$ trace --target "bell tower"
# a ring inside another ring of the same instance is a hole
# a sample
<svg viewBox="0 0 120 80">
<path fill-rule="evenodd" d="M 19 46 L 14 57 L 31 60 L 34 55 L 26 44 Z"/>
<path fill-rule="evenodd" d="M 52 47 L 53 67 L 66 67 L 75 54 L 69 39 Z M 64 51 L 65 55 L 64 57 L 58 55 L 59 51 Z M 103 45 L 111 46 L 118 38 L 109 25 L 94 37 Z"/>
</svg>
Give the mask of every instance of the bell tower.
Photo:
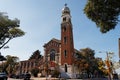
<svg viewBox="0 0 120 80">
<path fill-rule="evenodd" d="M 62 10 L 62 14 L 61 19 L 62 17 L 61 28 L 61 65 L 64 72 L 68 73 L 72 73 L 72 66 L 74 59 L 73 58 L 74 50 L 73 35 L 72 28 L 73 30 L 71 20 L 70 10 L 67 6 L 67 4 L 65 4 L 64 8 Z"/>
</svg>

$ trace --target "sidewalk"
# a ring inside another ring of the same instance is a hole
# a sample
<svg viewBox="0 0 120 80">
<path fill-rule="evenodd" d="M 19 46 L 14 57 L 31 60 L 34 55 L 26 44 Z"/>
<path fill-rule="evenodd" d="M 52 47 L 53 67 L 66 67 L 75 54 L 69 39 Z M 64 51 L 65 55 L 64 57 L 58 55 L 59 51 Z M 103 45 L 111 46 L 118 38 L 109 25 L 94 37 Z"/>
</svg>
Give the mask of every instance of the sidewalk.
<svg viewBox="0 0 120 80">
<path fill-rule="evenodd" d="M 31 78 L 31 80 L 60 80 L 57 78 L 46 78 L 48 79 L 44 78 Z M 65 79 L 60 79 L 63 80 Z"/>
</svg>

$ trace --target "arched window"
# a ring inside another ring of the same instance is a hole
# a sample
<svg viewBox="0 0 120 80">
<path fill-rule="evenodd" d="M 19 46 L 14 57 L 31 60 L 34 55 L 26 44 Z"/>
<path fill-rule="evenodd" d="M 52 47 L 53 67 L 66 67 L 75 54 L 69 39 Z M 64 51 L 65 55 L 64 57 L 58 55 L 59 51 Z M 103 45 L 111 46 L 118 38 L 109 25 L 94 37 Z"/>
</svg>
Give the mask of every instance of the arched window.
<svg viewBox="0 0 120 80">
<path fill-rule="evenodd" d="M 55 61 L 55 50 L 53 48 L 50 52 L 50 61 Z"/>
<path fill-rule="evenodd" d="M 64 37 L 64 42 L 66 45 L 67 41 L 67 37 Z"/>
<path fill-rule="evenodd" d="M 63 21 L 66 21 L 66 17 L 65 18 L 64 16 Z"/>
<path fill-rule="evenodd" d="M 67 72 L 67 64 L 65 64 L 65 72 Z"/>
<path fill-rule="evenodd" d="M 68 51 L 64 50 L 64 55 L 66 59 L 67 56 L 67 52 Z"/>
</svg>

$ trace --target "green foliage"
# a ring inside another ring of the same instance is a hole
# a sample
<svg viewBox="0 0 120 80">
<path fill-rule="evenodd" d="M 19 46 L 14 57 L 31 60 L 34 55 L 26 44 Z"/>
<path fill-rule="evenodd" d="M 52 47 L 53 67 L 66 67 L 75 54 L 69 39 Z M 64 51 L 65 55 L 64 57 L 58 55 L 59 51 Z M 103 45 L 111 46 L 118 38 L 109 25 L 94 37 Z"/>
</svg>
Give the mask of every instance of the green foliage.
<svg viewBox="0 0 120 80">
<path fill-rule="evenodd" d="M 32 69 L 31 72 L 34 76 L 35 77 L 37 77 L 38 72 L 39 74 L 39 69 L 35 67 L 35 68 Z"/>
<path fill-rule="evenodd" d="M 94 66 L 96 66 L 95 62 L 96 64 L 94 54 L 95 54 L 94 50 L 93 50 L 89 48 L 83 48 L 85 49 L 80 49 L 80 51 L 81 52 L 77 53 L 77 58 L 78 58 L 75 63 L 78 67 L 79 68 L 79 72 L 85 72 L 86 71 L 93 72 L 96 67 Z"/>
<path fill-rule="evenodd" d="M 7 55 L 6 58 L 7 58 L 6 65 L 6 69 L 9 75 L 10 74 L 16 72 L 15 68 L 18 63 L 19 59 L 19 58 L 15 56 Z"/>
<path fill-rule="evenodd" d="M 102 60 L 101 58 L 95 58 L 95 51 L 89 48 L 83 48 L 85 49 L 80 49 L 80 50 L 77 54 L 76 52 L 77 58 L 75 61 L 75 65 L 77 65 L 79 69 L 79 73 L 85 72 L 89 75 L 90 74 L 95 74 L 93 73 L 98 72 L 100 76 L 101 75 L 104 75 L 105 71 L 106 73 L 105 65 Z"/>
<path fill-rule="evenodd" d="M 104 67 L 106 66 L 104 61 L 103 60 L 98 58 L 99 59 L 96 59 L 98 66 L 99 73 L 100 71 L 103 75 L 107 75 L 108 73 L 107 69 Z"/>
<path fill-rule="evenodd" d="M 0 49 L 4 47 L 11 39 L 22 36 L 26 33 L 25 32 L 18 28 L 20 24 L 20 22 L 16 17 L 14 20 L 8 19 L 10 18 L 6 15 L 5 14 L 5 13 L 0 12 Z"/>
<path fill-rule="evenodd" d="M 104 33 L 108 32 L 109 30 L 114 29 L 118 22 L 119 22 L 118 18 L 120 17 L 118 17 L 120 14 L 120 0 L 88 0 L 88 1 L 84 9 L 84 12 L 88 18 L 95 22 L 98 27 L 99 27 L 101 32 Z"/>
<path fill-rule="evenodd" d="M 52 76 L 57 78 L 59 76 L 60 72 L 59 71 L 55 69 Z"/>
<path fill-rule="evenodd" d="M 6 62 L 3 63 L 3 64 L 0 66 L 2 70 L 1 71 L 7 71 L 8 74 L 10 74 L 13 73 L 17 71 L 15 69 L 17 64 L 18 64 L 19 58 L 15 56 L 8 55 L 6 56 Z M 3 66 L 4 66 L 4 67 Z M 3 67 L 3 68 L 2 68 Z"/>
<path fill-rule="evenodd" d="M 33 53 L 29 59 L 29 60 L 34 59 L 38 59 L 42 58 L 42 55 L 41 55 L 39 50 L 37 50 L 34 52 Z"/>
<path fill-rule="evenodd" d="M 89 48 L 83 48 L 85 49 L 80 49 L 81 54 L 86 58 L 90 57 L 88 58 L 94 58 L 95 53 L 94 50 L 93 50 Z"/>
<path fill-rule="evenodd" d="M 0 61 L 5 61 L 7 59 L 5 57 L 0 54 Z"/>
</svg>

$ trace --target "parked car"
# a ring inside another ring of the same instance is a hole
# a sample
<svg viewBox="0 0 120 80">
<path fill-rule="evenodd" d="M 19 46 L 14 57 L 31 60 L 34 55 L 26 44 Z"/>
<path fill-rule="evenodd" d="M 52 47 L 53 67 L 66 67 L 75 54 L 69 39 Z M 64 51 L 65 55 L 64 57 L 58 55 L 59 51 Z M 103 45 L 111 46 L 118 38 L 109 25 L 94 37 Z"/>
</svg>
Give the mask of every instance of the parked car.
<svg viewBox="0 0 120 80">
<path fill-rule="evenodd" d="M 119 79 L 118 76 L 118 74 L 116 73 L 114 74 L 113 75 L 113 79 Z"/>
<path fill-rule="evenodd" d="M 27 73 L 25 73 L 24 76 L 24 80 L 30 80 L 31 76 L 31 74 Z"/>
<path fill-rule="evenodd" d="M 17 74 L 16 77 L 16 79 L 23 79 L 24 78 L 24 74 Z"/>
<path fill-rule="evenodd" d="M 7 74 L 3 72 L 1 72 L 0 75 L 0 80 L 7 80 L 8 78 Z"/>
<path fill-rule="evenodd" d="M 31 76 L 31 74 L 27 73 L 24 73 L 16 75 L 16 79 L 19 79 L 30 80 Z"/>
<path fill-rule="evenodd" d="M 9 77 L 12 78 L 16 78 L 16 75 L 14 74 L 10 74 Z"/>
</svg>

